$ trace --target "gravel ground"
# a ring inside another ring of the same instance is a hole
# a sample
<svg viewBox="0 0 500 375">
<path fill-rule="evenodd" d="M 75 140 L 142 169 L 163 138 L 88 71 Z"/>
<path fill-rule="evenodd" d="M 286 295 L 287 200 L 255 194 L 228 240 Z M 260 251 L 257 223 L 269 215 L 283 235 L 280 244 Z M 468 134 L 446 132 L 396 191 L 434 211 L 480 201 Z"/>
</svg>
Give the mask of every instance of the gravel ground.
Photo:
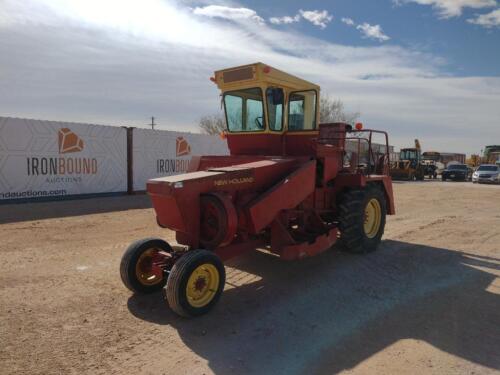
<svg viewBox="0 0 500 375">
<path fill-rule="evenodd" d="M 133 296 L 120 282 L 118 268 L 122 251 L 132 240 L 155 235 L 172 240 L 172 233 L 158 228 L 146 196 L 121 197 L 0 206 L 0 361 L 2 374 L 253 374 L 330 374 L 342 372 L 352 374 L 485 374 L 500 373 L 500 187 L 449 182 L 426 181 L 418 183 L 394 183 L 397 215 L 388 219 L 385 236 L 379 251 L 365 256 L 357 256 L 331 251 L 317 257 L 298 262 L 284 262 L 258 251 L 227 263 L 228 282 L 222 299 L 210 314 L 196 319 L 182 319 L 170 312 L 160 295 Z"/>
</svg>

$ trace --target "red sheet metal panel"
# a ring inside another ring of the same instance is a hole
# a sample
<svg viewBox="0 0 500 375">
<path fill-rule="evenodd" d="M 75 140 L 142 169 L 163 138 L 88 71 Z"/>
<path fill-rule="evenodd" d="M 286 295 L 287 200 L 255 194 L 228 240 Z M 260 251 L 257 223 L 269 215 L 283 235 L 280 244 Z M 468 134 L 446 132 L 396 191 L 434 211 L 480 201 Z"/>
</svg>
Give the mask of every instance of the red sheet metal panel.
<svg viewBox="0 0 500 375">
<path fill-rule="evenodd" d="M 317 255 L 329 249 L 334 245 L 336 241 L 338 236 L 338 232 L 337 228 L 332 228 L 329 232 L 319 236 L 311 243 L 305 242 L 293 245 L 285 246 L 281 254 L 281 258 L 285 260 L 291 260 L 300 259 Z"/>
<path fill-rule="evenodd" d="M 279 163 L 289 162 L 289 159 L 271 159 L 269 160 L 265 160 L 257 161 L 241 164 L 236 165 L 232 165 L 224 167 L 210 168 L 209 171 L 225 172 L 229 172 L 237 170 L 247 169 L 251 169 L 267 167 L 273 166 Z"/>
<path fill-rule="evenodd" d="M 290 209 L 294 208 L 311 194 L 314 192 L 315 184 L 315 177 L 316 161 L 314 160 L 306 163 L 298 169 L 286 177 L 257 199 L 251 202 L 247 208 L 247 215 L 254 233 L 257 233 L 271 223 L 281 210 Z"/>
<path fill-rule="evenodd" d="M 173 196 L 165 195 L 161 195 L 155 194 L 151 196 L 152 202 L 156 212 L 158 224 L 165 228 L 177 231 L 186 231 L 186 227 L 180 210 L 176 200 Z"/>
<path fill-rule="evenodd" d="M 235 193 L 241 194 L 250 191 L 267 190 L 296 168 L 299 163 L 296 159 L 279 158 L 253 162 L 213 169 L 214 170 L 192 172 L 181 175 L 163 177 L 149 180 L 147 186 L 147 190 L 152 199 L 158 222 L 163 226 L 184 233 L 181 237 L 182 244 L 193 246 L 198 246 L 198 239 L 200 217 L 199 198 L 201 194 L 222 192 L 230 197 Z"/>
</svg>

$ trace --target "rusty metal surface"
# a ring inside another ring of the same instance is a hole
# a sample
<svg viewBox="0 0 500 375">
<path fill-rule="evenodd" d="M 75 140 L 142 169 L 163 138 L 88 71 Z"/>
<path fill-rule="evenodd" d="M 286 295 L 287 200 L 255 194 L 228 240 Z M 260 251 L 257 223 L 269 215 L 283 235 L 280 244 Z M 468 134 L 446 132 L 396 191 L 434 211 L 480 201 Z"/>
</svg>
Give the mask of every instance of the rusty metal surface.
<svg viewBox="0 0 500 375">
<path fill-rule="evenodd" d="M 248 80 L 254 78 L 254 70 L 252 66 L 248 66 L 250 67 L 247 67 L 235 70 L 231 70 L 223 72 L 223 79 L 225 83 L 231 83 L 237 81 L 244 80 Z"/>
</svg>

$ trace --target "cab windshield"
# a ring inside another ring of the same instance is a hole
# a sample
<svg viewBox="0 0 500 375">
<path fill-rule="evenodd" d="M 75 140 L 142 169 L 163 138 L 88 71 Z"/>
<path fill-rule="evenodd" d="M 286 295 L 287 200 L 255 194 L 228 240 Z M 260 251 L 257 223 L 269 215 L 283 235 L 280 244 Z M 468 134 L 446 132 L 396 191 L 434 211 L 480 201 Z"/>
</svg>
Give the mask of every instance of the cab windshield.
<svg viewBox="0 0 500 375">
<path fill-rule="evenodd" d="M 248 132 L 263 131 L 265 128 L 262 90 L 259 88 L 252 88 L 246 89 L 224 93 L 224 104 L 227 124 L 229 132 Z"/>
<path fill-rule="evenodd" d="M 401 150 L 400 155 L 400 160 L 412 160 L 417 159 L 417 151 L 415 150 Z"/>
<path fill-rule="evenodd" d="M 289 95 L 288 108 L 288 129 L 291 131 L 315 130 L 316 126 L 316 90 L 305 90 L 307 91 L 294 92 Z"/>
</svg>

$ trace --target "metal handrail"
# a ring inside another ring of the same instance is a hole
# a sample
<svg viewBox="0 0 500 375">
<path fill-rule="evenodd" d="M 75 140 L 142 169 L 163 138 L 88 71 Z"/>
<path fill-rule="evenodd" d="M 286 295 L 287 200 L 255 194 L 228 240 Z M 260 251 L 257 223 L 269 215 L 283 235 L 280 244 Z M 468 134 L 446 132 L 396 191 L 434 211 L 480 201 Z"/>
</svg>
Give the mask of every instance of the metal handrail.
<svg viewBox="0 0 500 375">
<path fill-rule="evenodd" d="M 330 133 L 339 133 L 340 137 L 330 137 L 318 138 L 317 142 L 321 144 L 331 144 L 332 146 L 340 148 L 344 153 L 343 158 L 346 156 L 346 141 L 353 140 L 357 141 L 356 166 L 356 170 L 359 172 L 363 172 L 363 168 L 359 168 L 361 151 L 361 141 L 367 142 L 368 148 L 367 152 L 368 156 L 368 165 L 369 167 L 373 166 L 375 170 L 373 171 L 382 174 L 389 174 L 389 167 L 390 160 L 388 136 L 387 132 L 378 130 L 368 129 L 364 129 L 360 130 L 342 131 L 331 130 Z M 383 164 L 382 168 L 379 168 L 380 159 L 376 158 L 372 145 L 372 141 L 373 133 L 382 134 L 385 138 L 385 151 L 383 157 Z M 365 133 L 369 133 L 368 137 L 348 136 L 348 135 L 354 133 L 360 134 Z M 352 159 L 350 162 L 352 168 Z M 345 160 L 344 159 L 343 164 L 344 166 Z M 339 146 L 339 141 L 341 141 Z"/>
</svg>

